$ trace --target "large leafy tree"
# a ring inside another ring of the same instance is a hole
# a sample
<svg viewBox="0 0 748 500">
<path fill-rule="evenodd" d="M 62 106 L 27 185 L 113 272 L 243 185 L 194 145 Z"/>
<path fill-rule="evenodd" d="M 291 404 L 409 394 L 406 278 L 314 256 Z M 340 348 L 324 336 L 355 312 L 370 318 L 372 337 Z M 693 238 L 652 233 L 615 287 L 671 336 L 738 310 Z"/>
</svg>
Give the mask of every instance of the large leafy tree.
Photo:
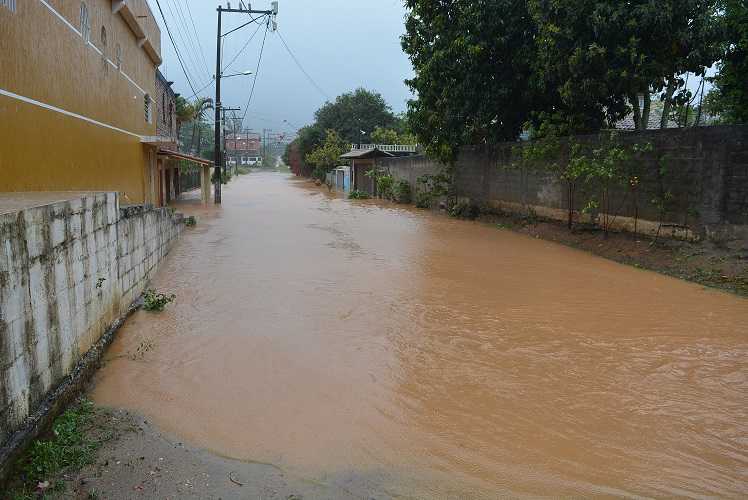
<svg viewBox="0 0 748 500">
<path fill-rule="evenodd" d="M 446 161 L 454 159 L 458 146 L 514 140 L 528 124 L 537 133 L 563 135 L 593 132 L 610 125 L 632 109 L 638 129 L 647 124 L 651 94 L 661 94 L 666 122 L 670 107 L 690 98 L 681 75 L 687 72 L 701 74 L 720 57 L 719 2 L 743 0 L 509 0 L 405 0 L 409 10 L 402 45 L 414 65 L 415 77 L 407 82 L 419 97 L 408 105 L 412 127 L 429 152 Z"/>
<path fill-rule="evenodd" d="M 723 0 L 721 7 L 723 15 L 722 19 L 725 33 L 724 56 L 719 64 L 718 73 L 714 80 L 714 87 L 708 96 L 706 101 L 708 112 L 719 116 L 719 121 L 723 123 L 748 123 L 748 3 L 744 0 Z"/>
<path fill-rule="evenodd" d="M 359 88 L 352 92 L 345 93 L 337 97 L 334 102 L 328 102 L 315 112 L 316 125 L 322 130 L 334 130 L 345 140 L 351 143 L 366 142 L 366 138 L 378 127 L 393 127 L 396 123 L 396 118 L 391 109 L 382 96 L 378 93 Z"/>
<path fill-rule="evenodd" d="M 536 52 L 534 42 L 536 27 L 527 10 L 526 3 L 513 0 L 406 0 L 408 13 L 401 45 L 413 64 L 416 76 L 406 82 L 419 98 L 409 103 L 409 122 L 428 152 L 447 162 L 454 160 L 459 145 L 512 140 L 518 136 L 533 109 L 548 105 L 548 96 L 540 92 L 532 70 Z"/>
<path fill-rule="evenodd" d="M 650 107 L 651 93 L 660 94 L 664 104 L 661 126 L 666 123 L 672 105 L 684 103 L 690 96 L 681 75 L 688 72 L 702 75 L 721 56 L 718 0 L 610 0 L 604 1 L 582 0 L 528 0 L 529 8 L 538 27 L 538 71 L 547 90 L 558 93 L 562 105 L 551 112 L 542 110 L 568 133 L 593 131 L 622 117 L 632 107 L 636 128 L 646 128 Z"/>
<path fill-rule="evenodd" d="M 297 175 L 307 175 L 310 169 L 307 166 L 305 161 L 308 154 L 324 141 L 325 135 L 325 131 L 315 124 L 303 127 L 298 131 L 297 136 L 286 148 L 284 155 L 284 161 L 289 164 Z"/>
</svg>

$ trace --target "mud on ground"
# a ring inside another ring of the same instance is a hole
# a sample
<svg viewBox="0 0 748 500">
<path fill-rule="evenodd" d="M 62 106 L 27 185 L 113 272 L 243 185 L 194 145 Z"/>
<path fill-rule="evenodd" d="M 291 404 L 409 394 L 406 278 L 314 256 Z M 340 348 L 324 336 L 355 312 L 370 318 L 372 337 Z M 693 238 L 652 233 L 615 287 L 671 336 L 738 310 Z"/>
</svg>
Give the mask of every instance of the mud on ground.
<svg viewBox="0 0 748 500">
<path fill-rule="evenodd" d="M 681 241 L 665 238 L 654 239 L 648 236 L 622 232 L 610 232 L 607 239 L 601 230 L 588 226 L 577 226 L 571 231 L 563 224 L 556 221 L 536 220 L 513 214 L 481 214 L 477 221 L 537 238 L 552 241 L 583 250 L 618 262 L 661 273 L 744 296 L 748 296 L 748 241 L 735 241 L 722 247 L 706 241 L 702 242 Z"/>
<path fill-rule="evenodd" d="M 79 470 L 64 470 L 42 483 L 35 489 L 22 490 L 22 476 L 20 471 L 6 493 L 0 497 L 14 500 L 30 498 L 59 499 L 175 499 L 190 498 L 213 499 L 256 499 L 279 500 L 324 499 L 346 499 L 354 497 L 342 489 L 291 477 L 281 469 L 271 464 L 243 462 L 224 458 L 187 445 L 158 431 L 144 418 L 124 410 L 97 407 L 85 432 L 89 440 L 100 444 L 93 462 Z"/>
</svg>

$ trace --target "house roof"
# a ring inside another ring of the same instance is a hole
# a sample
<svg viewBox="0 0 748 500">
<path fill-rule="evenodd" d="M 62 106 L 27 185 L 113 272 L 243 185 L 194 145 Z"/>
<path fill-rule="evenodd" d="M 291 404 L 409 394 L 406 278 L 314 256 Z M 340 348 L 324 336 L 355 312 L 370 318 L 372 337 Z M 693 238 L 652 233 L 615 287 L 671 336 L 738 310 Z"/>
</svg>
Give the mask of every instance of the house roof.
<svg viewBox="0 0 748 500">
<path fill-rule="evenodd" d="M 651 106 L 646 129 L 660 129 L 660 127 L 663 109 L 661 105 L 657 106 L 653 103 L 652 108 Z M 615 123 L 614 129 L 629 130 L 634 130 L 635 128 L 633 111 L 622 119 Z M 677 128 L 678 124 L 669 118 L 665 128 Z"/>
<path fill-rule="evenodd" d="M 354 150 L 344 154 L 339 157 L 342 159 L 370 159 L 384 157 L 393 157 L 394 155 L 388 152 L 375 148 L 371 149 L 359 150 Z"/>
</svg>

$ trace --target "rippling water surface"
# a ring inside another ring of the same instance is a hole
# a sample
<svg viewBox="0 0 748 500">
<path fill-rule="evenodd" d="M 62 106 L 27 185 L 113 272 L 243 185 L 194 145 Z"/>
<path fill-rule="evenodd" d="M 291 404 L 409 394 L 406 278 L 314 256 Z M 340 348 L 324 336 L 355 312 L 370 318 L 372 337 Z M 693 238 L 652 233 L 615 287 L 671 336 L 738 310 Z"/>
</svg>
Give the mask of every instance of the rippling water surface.
<svg viewBox="0 0 748 500">
<path fill-rule="evenodd" d="M 226 456 L 272 463 L 309 479 L 342 485 L 354 494 L 378 493 L 415 498 L 494 498 L 499 495 L 694 496 L 748 496 L 748 301 L 663 276 L 610 262 L 566 247 L 482 225 L 370 201 L 350 202 L 279 173 L 244 175 L 226 189 L 222 209 L 186 207 L 201 218 L 175 248 L 153 283 L 160 289 L 176 293 L 178 301 L 159 316 L 138 311 L 122 329 L 96 382 L 94 397 L 99 403 L 136 409 L 176 436 Z M 150 347 L 143 356 L 134 355 L 141 344 Z"/>
</svg>

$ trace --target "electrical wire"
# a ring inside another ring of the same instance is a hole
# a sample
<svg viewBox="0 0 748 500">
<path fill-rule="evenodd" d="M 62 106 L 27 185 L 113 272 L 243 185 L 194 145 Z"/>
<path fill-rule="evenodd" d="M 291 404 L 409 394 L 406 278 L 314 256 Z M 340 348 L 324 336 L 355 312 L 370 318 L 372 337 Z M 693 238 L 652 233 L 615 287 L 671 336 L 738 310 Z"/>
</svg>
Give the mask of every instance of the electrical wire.
<svg viewBox="0 0 748 500">
<path fill-rule="evenodd" d="M 164 0 L 166 6 L 171 15 L 172 20 L 174 21 L 173 28 L 181 41 L 183 46 L 187 50 L 185 62 L 191 63 L 187 65 L 191 71 L 191 75 L 193 80 L 197 85 L 201 85 L 204 80 L 195 76 L 204 74 L 196 57 L 197 50 L 189 35 L 189 30 L 185 33 L 182 27 L 186 25 L 184 19 L 175 14 L 174 7 L 179 11 L 177 3 L 172 8 L 172 3 L 176 0 Z M 208 75 L 211 75 L 208 70 Z"/>
<path fill-rule="evenodd" d="M 208 83 L 201 88 L 194 94 L 187 98 L 187 100 L 190 100 L 195 97 L 202 92 L 211 85 L 215 83 L 215 78 L 212 78 Z"/>
<path fill-rule="evenodd" d="M 249 97 L 245 107 L 241 122 L 243 126 L 249 107 L 253 97 L 256 83 L 259 72 L 260 64 L 262 60 L 262 57 L 269 27 L 270 20 L 268 19 L 267 23 L 257 64 Z"/>
<path fill-rule="evenodd" d="M 187 10 L 188 14 L 199 49 L 201 57 L 206 68 L 210 67 L 207 62 L 207 58 L 205 56 L 202 45 L 200 42 L 200 38 L 196 28 L 192 14 L 189 5 L 189 0 L 184 0 Z M 207 72 L 210 73 L 210 71 Z"/>
<path fill-rule="evenodd" d="M 185 40 L 184 35 L 180 27 L 179 20 L 175 14 L 170 0 L 163 0 L 166 8 L 170 14 L 170 18 L 172 21 L 172 28 L 178 39 L 180 40 L 182 48 L 186 50 L 184 58 L 186 68 L 190 73 L 190 78 L 194 81 L 196 85 L 200 85 L 201 80 L 195 76 L 201 74 L 201 71 L 195 71 L 196 66 L 192 57 L 194 50 Z"/>
<path fill-rule="evenodd" d="M 249 38 L 244 45 L 225 67 L 222 70 L 222 72 L 230 68 L 230 67 L 243 52 L 248 46 L 259 30 L 263 26 L 259 23 L 258 26 L 253 34 Z"/>
<path fill-rule="evenodd" d="M 188 75 L 187 71 L 181 55 L 178 49 L 173 36 L 170 29 L 163 12 L 162 8 L 160 4 L 160 0 L 156 0 L 157 5 L 169 37 L 178 59 L 183 72 L 187 80 L 188 84 L 195 95 L 199 94 L 195 90 L 194 86 Z"/>
<path fill-rule="evenodd" d="M 295 56 L 289 47 L 282 35 L 280 30 L 276 30 L 277 33 L 284 47 L 295 63 L 301 71 L 320 94 L 328 100 L 330 100 L 329 96 L 314 80 L 307 72 Z"/>
</svg>

